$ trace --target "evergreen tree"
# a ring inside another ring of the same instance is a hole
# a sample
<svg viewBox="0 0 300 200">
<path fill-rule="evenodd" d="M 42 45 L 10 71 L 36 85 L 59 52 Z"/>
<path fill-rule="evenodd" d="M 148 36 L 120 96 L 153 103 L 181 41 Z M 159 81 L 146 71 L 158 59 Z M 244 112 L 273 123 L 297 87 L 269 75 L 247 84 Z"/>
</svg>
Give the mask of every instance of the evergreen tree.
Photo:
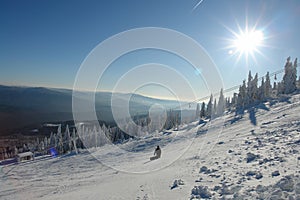
<svg viewBox="0 0 300 200">
<path fill-rule="evenodd" d="M 256 73 L 254 78 L 251 83 L 250 99 L 250 103 L 252 103 L 256 101 L 257 101 L 258 97 L 258 74 Z"/>
<path fill-rule="evenodd" d="M 39 152 L 44 153 L 45 147 L 45 146 L 43 139 L 40 143 L 39 148 Z"/>
<path fill-rule="evenodd" d="M 207 105 L 206 117 L 209 118 L 211 118 L 213 109 L 213 96 L 211 93 L 210 99 Z"/>
<path fill-rule="evenodd" d="M 294 61 L 293 70 L 293 78 L 295 82 L 295 85 L 298 85 L 296 84 L 297 78 L 297 57 Z"/>
<path fill-rule="evenodd" d="M 260 101 L 265 100 L 266 96 L 266 84 L 263 77 L 262 76 L 261 85 L 259 89 L 259 93 L 258 91 L 259 95 L 258 94 L 259 98 Z"/>
<path fill-rule="evenodd" d="M 285 67 L 285 73 L 283 79 L 283 92 L 284 94 L 288 94 L 294 92 L 296 89 L 296 83 L 297 73 L 296 69 L 297 63 L 297 59 L 295 59 L 295 61 L 294 66 L 290 61 L 290 57 L 288 57 L 284 69 Z"/>
<path fill-rule="evenodd" d="M 244 79 L 243 84 L 243 85 L 239 87 L 239 91 L 237 101 L 238 108 L 244 108 L 244 107 L 246 103 L 247 94 L 246 89 L 246 83 Z"/>
<path fill-rule="evenodd" d="M 204 118 L 206 116 L 205 103 L 206 102 L 202 102 L 200 114 L 200 118 Z"/>
<path fill-rule="evenodd" d="M 108 139 L 106 136 L 107 135 L 105 134 L 110 135 L 109 133 L 105 133 L 104 130 L 103 131 L 101 127 L 99 127 L 98 133 L 97 136 L 98 143 L 97 141 L 97 146 L 102 146 L 106 144 Z"/>
<path fill-rule="evenodd" d="M 64 153 L 63 152 L 63 139 L 61 129 L 61 123 L 58 128 L 57 135 L 57 139 L 56 137 L 57 143 L 56 142 L 57 146 L 57 147 L 60 154 Z"/>
<path fill-rule="evenodd" d="M 213 113 L 212 113 L 214 117 L 217 113 L 217 102 L 215 97 L 213 107 Z"/>
<path fill-rule="evenodd" d="M 277 84 L 274 80 L 273 86 L 273 90 L 277 90 Z"/>
<path fill-rule="evenodd" d="M 219 116 L 223 115 L 223 114 L 225 110 L 225 99 L 223 93 L 223 89 L 221 89 L 220 92 L 219 98 L 217 106 L 217 116 Z"/>
<path fill-rule="evenodd" d="M 252 82 L 253 78 L 251 74 L 251 71 L 249 71 L 248 77 L 247 88 L 246 86 L 246 91 L 244 99 L 244 103 L 245 105 L 249 105 L 251 103 L 252 95 Z"/>
<path fill-rule="evenodd" d="M 269 72 L 268 71 L 266 75 L 265 88 L 265 97 L 267 98 L 271 97 L 271 93 L 272 89 L 270 78 Z"/>
<path fill-rule="evenodd" d="M 47 153 L 47 151 L 49 148 L 48 140 L 46 136 L 44 139 L 45 152 L 43 153 Z"/>
<path fill-rule="evenodd" d="M 232 98 L 231 99 L 231 104 L 233 107 L 237 107 L 238 105 L 238 93 L 234 93 Z"/>
<path fill-rule="evenodd" d="M 275 91 L 274 92 L 273 94 L 277 95 L 278 93 L 278 86 L 276 80 L 277 82 L 277 77 L 275 73 L 274 79 L 273 88 L 271 88 Z"/>
<path fill-rule="evenodd" d="M 69 150 L 73 151 L 71 150 L 75 150 L 76 153 L 78 153 L 77 150 L 77 144 L 78 146 L 77 142 L 77 138 L 79 137 L 77 137 L 75 128 L 73 128 L 72 135 L 71 134 L 72 148 Z"/>
<path fill-rule="evenodd" d="M 51 132 L 49 140 L 49 145 L 50 147 L 54 147 L 55 143 L 55 138 L 54 140 L 53 132 Z"/>
<path fill-rule="evenodd" d="M 67 152 L 67 151 L 71 151 L 72 145 L 71 137 L 68 123 L 66 126 L 64 137 L 64 151 Z"/>
<path fill-rule="evenodd" d="M 226 104 L 225 102 L 225 108 L 229 108 L 231 105 L 230 101 L 230 97 L 226 97 L 225 100 Z"/>
<path fill-rule="evenodd" d="M 98 143 L 102 142 L 100 140 L 100 130 L 98 130 L 96 126 L 95 124 L 91 133 L 92 147 L 97 147 L 101 145 Z"/>
<path fill-rule="evenodd" d="M 18 152 L 18 149 L 15 145 L 14 147 L 14 156 L 18 156 L 16 155 L 20 152 Z"/>
<path fill-rule="evenodd" d="M 251 83 L 253 78 L 251 74 L 251 71 L 250 70 L 248 74 L 248 78 L 247 87 L 249 91 L 251 88 Z"/>
<path fill-rule="evenodd" d="M 137 136 L 139 137 L 143 136 L 143 130 L 142 132 L 143 124 L 142 119 L 139 119 L 137 123 L 137 127 L 138 125 L 137 130 Z"/>
<path fill-rule="evenodd" d="M 40 142 L 38 137 L 37 136 L 37 141 L 36 139 L 34 150 L 41 151 L 41 147 Z"/>
<path fill-rule="evenodd" d="M 283 94 L 284 92 L 284 88 L 283 84 L 284 86 L 283 82 L 278 82 L 277 85 L 277 94 Z"/>
</svg>

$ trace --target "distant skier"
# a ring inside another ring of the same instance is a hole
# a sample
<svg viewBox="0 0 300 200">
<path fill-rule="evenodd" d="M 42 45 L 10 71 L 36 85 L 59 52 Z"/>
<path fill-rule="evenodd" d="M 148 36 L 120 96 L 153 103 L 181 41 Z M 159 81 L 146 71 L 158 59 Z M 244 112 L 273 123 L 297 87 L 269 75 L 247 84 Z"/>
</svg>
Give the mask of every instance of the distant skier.
<svg viewBox="0 0 300 200">
<path fill-rule="evenodd" d="M 149 160 L 154 160 L 160 158 L 161 156 L 161 150 L 159 146 L 158 145 L 154 152 L 154 156 L 149 158 L 151 159 Z"/>
</svg>

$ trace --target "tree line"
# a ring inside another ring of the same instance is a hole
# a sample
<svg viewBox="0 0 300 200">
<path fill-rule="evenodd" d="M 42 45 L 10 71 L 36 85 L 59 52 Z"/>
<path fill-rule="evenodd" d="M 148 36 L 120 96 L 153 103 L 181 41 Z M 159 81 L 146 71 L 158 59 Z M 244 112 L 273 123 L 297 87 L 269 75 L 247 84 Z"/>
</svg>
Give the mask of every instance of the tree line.
<svg viewBox="0 0 300 200">
<path fill-rule="evenodd" d="M 201 105 L 198 102 L 196 109 L 196 116 L 202 118 L 208 118 L 217 117 L 223 115 L 226 109 L 231 110 L 233 109 L 238 110 L 247 108 L 259 103 L 266 101 L 271 98 L 275 98 L 282 94 L 288 94 L 292 93 L 297 90 L 297 83 L 299 86 L 300 78 L 297 82 L 297 57 L 292 63 L 290 57 L 288 57 L 285 64 L 284 69 L 284 75 L 282 81 L 275 82 L 271 84 L 270 76 L 269 72 L 264 76 L 260 78 L 261 80 L 259 85 L 258 73 L 256 73 L 253 78 L 251 71 L 249 71 L 248 77 L 247 81 L 243 80 L 242 86 L 241 84 L 237 93 L 234 93 L 232 97 L 225 97 L 222 88 L 219 95 L 218 100 L 211 95 L 208 103 L 202 102 Z M 277 78 L 275 73 L 275 80 Z"/>
</svg>

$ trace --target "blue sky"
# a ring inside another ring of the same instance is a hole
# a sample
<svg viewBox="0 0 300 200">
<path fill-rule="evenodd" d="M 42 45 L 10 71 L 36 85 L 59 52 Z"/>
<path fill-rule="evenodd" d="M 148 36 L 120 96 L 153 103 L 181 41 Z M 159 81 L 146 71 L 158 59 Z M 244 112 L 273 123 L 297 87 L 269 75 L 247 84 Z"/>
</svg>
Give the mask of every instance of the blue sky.
<svg viewBox="0 0 300 200">
<path fill-rule="evenodd" d="M 47 0 L 26 1 L 0 0 L 0 23 L 1 27 L 0 36 L 0 84 L 11 85 L 40 86 L 66 88 L 72 88 L 76 74 L 82 62 L 93 48 L 106 39 L 116 34 L 133 28 L 150 27 L 160 27 L 172 29 L 182 32 L 197 41 L 204 48 L 215 63 L 223 79 L 225 88 L 240 84 L 242 80 L 246 78 L 249 70 L 263 75 L 268 71 L 273 72 L 283 67 L 287 56 L 300 57 L 300 44 L 299 40 L 300 24 L 300 1 L 254 0 L 245 1 L 241 0 L 204 0 L 194 9 L 199 0 L 150 0 L 111 1 Z M 156 52 L 144 51 L 129 56 L 125 59 L 118 60 L 107 73 L 99 85 L 100 90 L 111 90 L 115 82 L 124 70 L 139 64 L 151 62 L 166 62 L 179 70 L 179 63 L 185 66 L 183 61 L 174 62 L 177 58 Z M 239 34 L 239 26 L 243 31 L 246 26 L 250 28 L 254 27 L 263 32 L 264 38 L 261 45 L 258 49 L 260 53 L 254 52 L 254 59 L 250 56 L 247 63 L 244 54 L 238 60 L 238 54 L 232 55 L 229 51 L 235 37 L 232 32 Z M 204 77 L 195 77 L 187 70 L 181 70 L 193 83 L 196 88 L 198 84 L 200 90 L 208 92 L 204 85 Z M 161 96 L 148 88 L 148 94 L 152 96 Z M 204 93 L 199 92 L 196 96 L 201 97 Z M 179 90 L 185 90 L 179 86 Z M 154 58 L 150 56 L 155 54 Z"/>
</svg>

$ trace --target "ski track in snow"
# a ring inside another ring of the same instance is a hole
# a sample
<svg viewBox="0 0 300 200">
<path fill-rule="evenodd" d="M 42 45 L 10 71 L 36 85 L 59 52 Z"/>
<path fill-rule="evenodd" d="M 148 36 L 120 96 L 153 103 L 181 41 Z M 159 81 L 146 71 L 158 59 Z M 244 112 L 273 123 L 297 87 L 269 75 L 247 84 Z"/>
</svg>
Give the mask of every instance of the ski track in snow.
<svg viewBox="0 0 300 200">
<path fill-rule="evenodd" d="M 139 200 L 162 199 L 201 199 L 201 193 L 197 196 L 190 193 L 195 186 L 207 186 L 212 198 L 235 199 L 264 199 L 296 197 L 300 197 L 300 183 L 299 179 L 300 161 L 300 121 L 299 117 L 300 109 L 300 95 L 298 94 L 274 103 L 266 103 L 241 114 L 230 113 L 209 123 L 200 125 L 196 122 L 186 125 L 182 125 L 178 131 L 171 131 L 156 134 L 136 140 L 132 140 L 116 145 L 107 145 L 101 148 L 93 149 L 89 152 L 83 149 L 80 154 L 53 158 L 47 158 L 17 165 L 1 166 L 0 199 L 98 199 L 123 200 L 132 199 Z M 277 182 L 290 174 L 294 177 L 293 188 L 287 191 L 278 191 Z M 160 145 L 162 149 L 162 158 L 148 163 L 149 158 L 152 154 L 156 145 Z M 183 180 L 183 184 L 171 189 L 174 180 Z M 258 179 L 253 175 L 248 175 L 252 171 L 256 173 L 260 172 L 263 177 Z M 247 152 L 257 156 L 247 163 Z M 265 186 L 263 191 L 258 192 L 257 185 Z M 271 176 L 276 169 L 281 174 L 277 176 Z M 199 172 L 204 165 L 208 170 Z"/>
</svg>

